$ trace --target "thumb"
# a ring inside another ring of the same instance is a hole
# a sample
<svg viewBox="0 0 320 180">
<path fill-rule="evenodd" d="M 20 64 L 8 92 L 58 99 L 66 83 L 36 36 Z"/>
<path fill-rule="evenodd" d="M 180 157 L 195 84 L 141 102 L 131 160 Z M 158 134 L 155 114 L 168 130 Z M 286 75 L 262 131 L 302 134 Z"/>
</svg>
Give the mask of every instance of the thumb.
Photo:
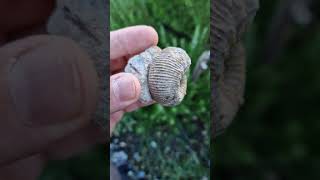
<svg viewBox="0 0 320 180">
<path fill-rule="evenodd" d="M 140 84 L 138 80 L 134 75 L 127 73 L 120 73 L 114 75 L 110 77 L 110 112 L 111 114 L 124 109 L 130 105 L 134 103 L 139 99 L 141 88 Z"/>
<path fill-rule="evenodd" d="M 83 127 L 89 123 L 91 114 L 95 111 L 98 97 L 98 90 L 97 75 L 92 63 L 88 56 L 72 41 L 61 37 L 43 35 L 30 37 L 10 43 L 0 48 L 0 120 L 0 164 L 20 158 L 42 151 L 50 144 L 66 136 Z"/>
</svg>

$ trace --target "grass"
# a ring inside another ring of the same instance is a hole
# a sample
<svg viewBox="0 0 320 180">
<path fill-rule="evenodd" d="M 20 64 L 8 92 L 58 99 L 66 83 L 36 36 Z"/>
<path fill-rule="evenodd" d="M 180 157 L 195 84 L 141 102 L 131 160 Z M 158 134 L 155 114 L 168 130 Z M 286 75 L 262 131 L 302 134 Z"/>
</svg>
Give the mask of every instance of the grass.
<svg viewBox="0 0 320 180">
<path fill-rule="evenodd" d="M 210 111 L 210 74 L 207 72 L 202 75 L 198 81 L 193 82 L 189 79 L 187 94 L 183 102 L 179 106 L 167 108 L 159 105 L 154 105 L 126 115 L 115 131 L 115 137 L 119 138 L 128 143 L 127 152 L 129 152 L 129 156 L 137 152 L 142 155 L 142 161 L 139 162 L 131 161 L 135 168 L 146 171 L 148 178 L 178 179 L 185 178 L 200 179 L 204 177 L 209 177 Z M 159 46 L 162 48 L 169 46 L 177 46 L 185 49 L 192 59 L 191 74 L 196 63 L 196 61 L 203 51 L 209 49 L 209 40 L 210 0 L 204 0 L 193 1 L 189 0 L 163 1 L 139 0 L 124 0 L 122 1 L 110 0 L 110 24 L 112 30 L 134 25 L 142 24 L 153 26 L 157 31 L 159 35 Z M 156 142 L 157 148 L 150 147 L 151 142 Z"/>
</svg>

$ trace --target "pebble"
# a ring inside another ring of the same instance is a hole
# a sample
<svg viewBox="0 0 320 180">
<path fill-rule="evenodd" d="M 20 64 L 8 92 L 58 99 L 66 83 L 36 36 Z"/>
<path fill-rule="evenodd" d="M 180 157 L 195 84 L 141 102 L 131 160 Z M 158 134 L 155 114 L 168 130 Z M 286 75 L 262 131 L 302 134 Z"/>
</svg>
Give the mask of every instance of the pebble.
<svg viewBox="0 0 320 180">
<path fill-rule="evenodd" d="M 157 143 L 155 141 L 151 141 L 150 146 L 155 149 L 157 148 Z"/>
<path fill-rule="evenodd" d="M 137 174 L 137 178 L 141 179 L 145 178 L 145 172 L 143 171 L 139 171 Z"/>
<path fill-rule="evenodd" d="M 171 149 L 169 146 L 166 146 L 164 151 L 165 153 L 169 153 Z"/>
<path fill-rule="evenodd" d="M 120 151 L 118 152 L 114 152 L 111 157 L 111 161 L 118 167 L 127 163 L 128 157 L 128 156 L 124 151 Z"/>
<path fill-rule="evenodd" d="M 110 143 L 110 147 L 109 145 L 111 151 L 112 151 L 118 148 L 118 146 L 116 144 L 112 143 Z"/>
<path fill-rule="evenodd" d="M 134 160 L 138 162 L 142 161 L 141 160 L 141 157 L 138 152 L 135 152 L 133 155 Z"/>
<path fill-rule="evenodd" d="M 122 147 L 123 148 L 127 146 L 127 144 L 126 143 L 122 141 L 121 143 L 120 141 L 120 147 Z"/>
<path fill-rule="evenodd" d="M 133 177 L 134 175 L 133 171 L 129 170 L 131 171 L 127 171 L 129 172 L 127 173 L 129 177 Z"/>
<path fill-rule="evenodd" d="M 119 141 L 118 137 L 117 139 L 116 137 L 113 141 L 114 143 L 118 143 Z"/>
</svg>

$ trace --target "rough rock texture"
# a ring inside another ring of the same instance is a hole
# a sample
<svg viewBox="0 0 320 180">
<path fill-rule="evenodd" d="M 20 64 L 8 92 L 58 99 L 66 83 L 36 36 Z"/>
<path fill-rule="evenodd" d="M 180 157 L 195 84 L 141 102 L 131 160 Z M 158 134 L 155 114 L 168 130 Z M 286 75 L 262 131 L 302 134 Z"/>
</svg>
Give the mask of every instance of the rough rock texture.
<svg viewBox="0 0 320 180">
<path fill-rule="evenodd" d="M 162 50 L 157 47 L 151 47 L 142 53 L 131 58 L 126 66 L 125 71 L 134 74 L 139 80 L 142 87 L 142 91 L 140 97 L 140 101 L 146 104 L 151 102 L 154 100 L 159 103 L 165 106 L 174 106 L 179 104 L 183 99 L 186 93 L 187 83 L 187 78 L 186 73 L 189 68 L 191 64 L 191 60 L 185 51 L 180 48 L 170 47 L 166 48 Z"/>
<path fill-rule="evenodd" d="M 191 59 L 183 49 L 171 47 L 163 49 L 160 53 L 156 54 L 154 59 L 150 66 L 148 80 L 149 88 L 153 99 L 161 104 L 165 106 L 174 106 L 180 104 L 186 94 L 187 84 L 187 78 L 186 73 L 189 68 L 191 64 Z"/>
<path fill-rule="evenodd" d="M 105 0 L 87 0 L 83 1 L 77 0 L 57 0 L 57 7 L 55 12 L 49 20 L 48 25 L 48 32 L 51 34 L 60 35 L 71 38 L 79 44 L 82 48 L 86 50 L 94 61 L 100 80 L 100 99 L 97 112 L 95 114 L 94 121 L 98 124 L 106 131 L 108 126 L 107 121 L 107 116 L 109 108 L 109 102 L 107 90 L 109 85 L 108 80 L 109 71 L 108 53 L 109 33 L 107 27 L 109 21 L 107 4 Z"/>
<path fill-rule="evenodd" d="M 254 17 L 259 5 L 259 0 L 213 0 L 211 6 L 211 39 L 210 39 L 212 54 L 211 53 L 212 64 L 211 68 L 212 76 L 211 91 L 212 89 L 212 111 L 211 115 L 213 122 L 213 136 L 215 136 L 222 132 L 231 122 L 243 100 L 244 87 L 245 81 L 245 55 L 240 41 L 243 34 Z"/>
<path fill-rule="evenodd" d="M 129 60 L 127 65 L 125 68 L 125 72 L 131 73 L 135 75 L 139 80 L 141 87 L 140 101 L 145 104 L 151 103 L 153 100 L 150 93 L 148 83 L 148 73 L 149 67 L 153 60 L 155 54 L 161 51 L 160 47 L 154 46 L 139 54 L 133 57 Z"/>
</svg>

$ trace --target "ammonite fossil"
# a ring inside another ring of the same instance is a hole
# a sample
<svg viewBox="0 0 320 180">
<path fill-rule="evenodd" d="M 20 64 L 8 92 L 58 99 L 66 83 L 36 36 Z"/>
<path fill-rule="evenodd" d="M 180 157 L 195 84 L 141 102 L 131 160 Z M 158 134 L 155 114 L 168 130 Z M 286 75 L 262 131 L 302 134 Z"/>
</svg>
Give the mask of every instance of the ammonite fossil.
<svg viewBox="0 0 320 180">
<path fill-rule="evenodd" d="M 174 47 L 168 47 L 162 50 L 158 47 L 154 46 L 135 56 L 131 58 L 125 68 L 125 72 L 132 73 L 139 79 L 142 89 L 140 97 L 140 101 L 146 104 L 152 102 L 153 100 L 165 106 L 174 106 L 179 104 L 183 99 L 186 93 L 187 85 L 187 78 L 186 74 L 191 64 L 191 60 L 187 53 L 183 49 Z"/>
<path fill-rule="evenodd" d="M 99 84 L 100 96 L 97 110 L 93 118 L 94 122 L 101 126 L 103 130 L 108 130 L 109 125 L 107 116 L 109 108 L 109 101 L 107 97 L 108 93 L 106 93 L 109 88 L 108 77 L 109 79 L 108 67 L 109 67 L 107 42 L 108 44 L 109 42 L 108 38 L 110 33 L 106 33 L 106 29 L 109 19 L 107 9 L 107 3 L 103 0 L 88 0 L 84 1 L 74 0 L 57 0 L 56 10 L 50 18 L 47 27 L 49 34 L 59 35 L 70 38 L 79 44 L 81 48 L 85 49 L 92 59 L 99 76 Z"/>
<path fill-rule="evenodd" d="M 212 108 L 211 115 L 213 122 L 213 137 L 220 133 L 230 124 L 243 100 L 244 87 L 245 81 L 245 54 L 240 41 L 243 34 L 254 17 L 259 5 L 259 0 L 213 0 L 211 8 L 211 39 L 211 61 L 212 59 L 211 73 L 213 82 L 211 84 L 212 100 Z"/>
</svg>

